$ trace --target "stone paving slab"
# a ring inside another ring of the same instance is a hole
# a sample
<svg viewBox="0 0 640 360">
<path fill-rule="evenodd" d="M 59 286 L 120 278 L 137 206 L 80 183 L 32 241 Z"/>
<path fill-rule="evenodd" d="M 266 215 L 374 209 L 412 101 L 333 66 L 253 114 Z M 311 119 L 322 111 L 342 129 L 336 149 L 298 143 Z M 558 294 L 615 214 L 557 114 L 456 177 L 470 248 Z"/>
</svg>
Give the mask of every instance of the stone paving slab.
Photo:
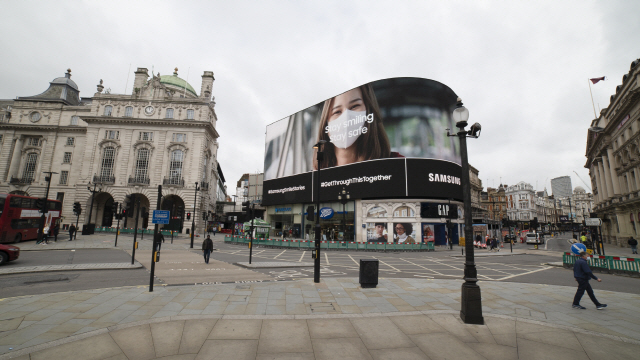
<svg viewBox="0 0 640 360">
<path fill-rule="evenodd" d="M 126 269 L 136 269 L 144 267 L 139 262 L 135 261 L 133 265 L 129 262 L 125 263 L 104 263 L 82 264 L 49 265 L 43 266 L 15 267 L 4 267 L 0 268 L 0 275 L 41 272 L 62 271 L 94 270 L 103 270 Z"/>
<path fill-rule="evenodd" d="M 477 343 L 516 347 L 521 344 L 552 344 L 554 337 L 512 337 L 513 331 L 553 328 L 545 331 L 570 332 L 640 346 L 640 315 L 637 310 L 640 305 L 640 295 L 598 290 L 594 283 L 597 297 L 610 306 L 604 311 L 598 311 L 584 300 L 588 310 L 571 309 L 571 302 L 576 288 L 547 285 L 480 281 L 484 311 L 487 328 L 471 328 L 459 322 L 460 297 L 462 281 L 425 279 L 381 279 L 377 288 L 361 289 L 355 278 L 324 278 L 317 285 L 310 279 L 294 281 L 241 283 L 215 285 L 157 286 L 151 294 L 145 286 L 88 290 L 0 299 L 0 354 L 13 355 L 32 353 L 92 334 L 97 335 L 146 324 L 145 339 L 166 338 L 166 333 L 177 333 L 182 325 L 183 332 L 192 334 L 216 327 L 211 323 L 190 323 L 186 320 L 284 320 L 349 319 L 350 326 L 344 323 L 298 323 L 298 331 L 306 331 L 315 336 L 299 340 L 308 345 L 288 350 L 300 353 L 312 352 L 321 357 L 329 355 L 316 344 L 330 344 L 361 353 L 360 343 L 337 343 L 313 339 L 329 339 L 332 332 L 325 329 L 336 329 L 336 334 L 351 334 L 355 331 L 364 345 L 374 357 L 384 353 L 389 345 L 375 340 L 380 335 L 380 329 L 402 343 L 408 354 L 420 351 L 430 351 L 437 358 L 443 354 L 425 348 L 425 344 L 440 339 L 432 333 L 453 334 L 462 344 L 473 343 L 465 352 L 486 353 L 488 345 L 472 345 Z M 220 326 L 239 332 L 241 339 L 221 339 L 219 330 L 214 331 L 212 337 L 196 337 L 204 341 L 208 338 L 221 346 L 226 346 L 219 341 L 261 341 L 262 337 L 246 324 L 222 322 Z M 274 340 L 246 356 L 263 357 L 281 348 L 278 341 Z M 192 351 L 202 345 L 189 340 L 169 343 Z M 126 337 L 112 338 L 124 354 L 131 354 Z M 380 320 L 374 324 L 352 319 L 390 317 L 391 322 Z M 168 321 L 187 321 L 183 324 L 160 327 L 148 325 Z M 157 351 L 163 354 L 174 353 L 172 349 L 165 347 Z M 430 318 L 415 322 L 411 317 L 426 315 Z"/>
<path fill-rule="evenodd" d="M 248 268 L 290 268 L 309 267 L 313 267 L 315 263 L 305 262 L 253 262 L 250 264 L 247 262 L 238 262 L 233 264 Z"/>
</svg>

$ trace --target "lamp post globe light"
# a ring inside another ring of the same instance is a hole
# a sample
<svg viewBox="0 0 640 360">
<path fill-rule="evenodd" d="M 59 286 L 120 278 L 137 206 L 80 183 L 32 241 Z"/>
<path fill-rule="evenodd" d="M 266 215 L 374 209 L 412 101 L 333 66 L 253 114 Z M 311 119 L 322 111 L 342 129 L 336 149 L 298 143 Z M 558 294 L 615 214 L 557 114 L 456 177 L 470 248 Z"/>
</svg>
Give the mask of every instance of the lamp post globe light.
<svg viewBox="0 0 640 360">
<path fill-rule="evenodd" d="M 462 187 L 464 204 L 465 236 L 465 248 L 466 254 L 464 272 L 464 282 L 461 289 L 461 307 L 460 316 L 463 321 L 468 324 L 484 324 L 482 313 L 481 296 L 480 288 L 477 283 L 477 271 L 474 260 L 473 229 L 471 202 L 471 192 L 466 137 L 479 138 L 481 127 L 479 123 L 473 124 L 468 132 L 465 128 L 468 124 L 469 112 L 463 105 L 460 98 L 457 98 L 457 108 L 452 112 L 452 118 L 456 123 L 456 127 L 460 130 L 455 134 L 446 134 L 449 136 L 456 136 L 459 138 L 460 146 L 462 173 Z"/>
<path fill-rule="evenodd" d="M 315 198 L 316 202 L 315 221 L 315 236 L 314 279 L 315 284 L 320 282 L 320 245 L 321 241 L 320 228 L 320 185 L 319 174 L 321 163 L 324 157 L 323 148 L 324 143 L 326 143 L 326 140 L 321 140 L 312 147 L 316 150 L 317 157 L 316 158 L 317 163 L 317 167 L 315 179 L 316 186 L 316 194 Z"/>
<path fill-rule="evenodd" d="M 350 196 L 349 191 L 348 193 L 344 187 L 343 188 L 340 193 L 339 191 L 338 198 L 338 200 L 342 203 L 343 207 L 343 241 L 348 241 L 346 237 L 346 211 L 345 207 L 347 202 L 350 200 Z"/>
</svg>

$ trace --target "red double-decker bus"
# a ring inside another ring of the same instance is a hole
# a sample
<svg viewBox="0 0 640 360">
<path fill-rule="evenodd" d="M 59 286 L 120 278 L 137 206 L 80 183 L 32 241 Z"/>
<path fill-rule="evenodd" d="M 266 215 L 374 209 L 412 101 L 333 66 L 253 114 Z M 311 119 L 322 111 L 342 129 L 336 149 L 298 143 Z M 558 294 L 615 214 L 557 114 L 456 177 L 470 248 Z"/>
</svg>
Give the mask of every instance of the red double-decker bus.
<svg viewBox="0 0 640 360">
<path fill-rule="evenodd" d="M 39 198 L 10 194 L 0 194 L 0 243 L 17 243 L 24 240 L 28 240 L 37 239 L 37 235 L 42 214 L 36 206 L 36 200 Z M 49 200 L 47 202 L 47 207 L 48 211 L 45 215 L 45 227 L 49 226 L 50 228 L 60 219 L 62 208 L 62 203 L 57 200 Z"/>
</svg>

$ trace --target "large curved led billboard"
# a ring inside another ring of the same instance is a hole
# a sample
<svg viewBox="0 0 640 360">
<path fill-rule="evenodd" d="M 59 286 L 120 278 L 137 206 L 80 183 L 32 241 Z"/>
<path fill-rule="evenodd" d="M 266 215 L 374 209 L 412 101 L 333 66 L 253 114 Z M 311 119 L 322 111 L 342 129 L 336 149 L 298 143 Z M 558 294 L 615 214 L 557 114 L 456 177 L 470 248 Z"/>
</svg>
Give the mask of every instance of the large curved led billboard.
<svg viewBox="0 0 640 360">
<path fill-rule="evenodd" d="M 447 137 L 447 129 L 456 129 L 450 115 L 456 105 L 457 95 L 446 85 L 429 79 L 404 77 L 379 80 L 357 87 L 305 109 L 267 126 L 263 195 L 263 205 L 310 202 L 315 201 L 314 176 L 320 176 L 320 201 L 335 201 L 343 187 L 349 192 L 352 199 L 388 198 L 437 198 L 462 200 L 461 172 L 459 143 L 457 137 Z M 314 145 L 322 141 L 323 158 L 318 162 Z"/>
</svg>

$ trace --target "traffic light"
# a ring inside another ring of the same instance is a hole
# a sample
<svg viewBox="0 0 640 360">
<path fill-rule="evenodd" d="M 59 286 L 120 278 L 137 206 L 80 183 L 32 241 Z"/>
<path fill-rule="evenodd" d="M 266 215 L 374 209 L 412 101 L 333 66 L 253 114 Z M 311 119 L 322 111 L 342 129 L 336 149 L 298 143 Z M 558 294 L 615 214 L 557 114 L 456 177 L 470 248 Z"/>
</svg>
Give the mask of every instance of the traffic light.
<svg viewBox="0 0 640 360">
<path fill-rule="evenodd" d="M 81 206 L 80 202 L 74 202 L 73 206 L 73 210 L 74 214 L 78 216 L 79 215 L 81 214 Z"/>
<path fill-rule="evenodd" d="M 451 227 L 452 222 L 451 221 L 450 219 L 447 219 L 446 222 L 447 229 L 450 229 Z"/>
<path fill-rule="evenodd" d="M 117 215 L 118 213 L 118 204 L 119 206 L 118 202 L 114 202 L 112 205 L 111 210 L 113 214 Z"/>
<path fill-rule="evenodd" d="M 206 211 L 203 211 L 202 214 L 202 218 L 203 220 L 207 220 L 208 219 L 208 215 Z"/>
<path fill-rule="evenodd" d="M 146 207 L 142 207 L 141 209 L 142 213 L 142 218 L 148 218 L 149 216 L 149 212 L 148 212 Z"/>
<path fill-rule="evenodd" d="M 123 214 L 127 213 L 131 214 L 133 209 L 133 207 L 134 197 L 131 195 L 126 195 L 122 205 L 123 210 Z"/>
<path fill-rule="evenodd" d="M 248 212 L 252 209 L 250 209 L 250 204 L 252 204 L 248 201 L 244 201 L 246 202 L 242 202 L 242 212 Z"/>
<path fill-rule="evenodd" d="M 42 211 L 45 206 L 45 200 L 42 198 L 38 198 L 37 200 L 36 198 L 35 204 L 36 208 Z"/>
<path fill-rule="evenodd" d="M 314 221 L 315 217 L 315 210 L 314 206 L 308 206 L 306 211 L 307 213 L 307 217 L 305 218 L 309 221 Z"/>
<path fill-rule="evenodd" d="M 184 206 L 178 206 L 177 211 L 177 215 L 182 219 L 184 219 L 185 213 L 185 211 Z"/>
<path fill-rule="evenodd" d="M 189 220 L 191 216 L 191 214 L 189 211 L 186 215 L 186 219 Z"/>
</svg>

